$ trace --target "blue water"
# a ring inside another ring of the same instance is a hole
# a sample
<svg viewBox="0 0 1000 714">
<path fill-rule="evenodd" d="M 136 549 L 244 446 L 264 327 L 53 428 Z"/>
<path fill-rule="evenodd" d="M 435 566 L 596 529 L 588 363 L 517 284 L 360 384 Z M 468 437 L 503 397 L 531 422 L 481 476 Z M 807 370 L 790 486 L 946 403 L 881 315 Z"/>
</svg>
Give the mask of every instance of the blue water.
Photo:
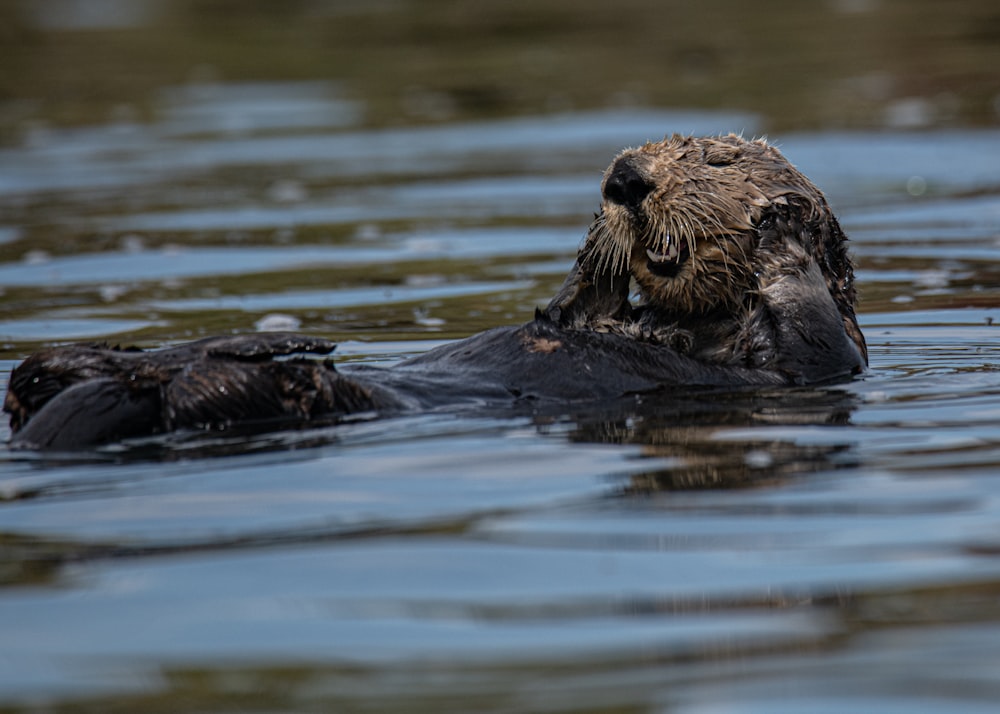
<svg viewBox="0 0 1000 714">
<path fill-rule="evenodd" d="M 826 192 L 853 241 L 872 368 L 863 379 L 827 388 L 670 399 L 613 413 L 576 409 L 543 418 L 436 414 L 278 434 L 179 436 L 58 459 L 0 451 L 0 708 L 29 711 L 86 705 L 95 710 L 342 710 L 796 712 L 995 711 L 1000 693 L 1000 166 L 1000 131 L 800 133 L 771 137 Z M 15 217 L 2 226 L 2 377 L 38 344 L 99 338 L 158 346 L 206 332 L 248 331 L 270 316 L 339 341 L 338 358 L 384 364 L 489 326 L 524 321 L 560 285 L 595 207 L 601 170 L 621 147 L 676 131 L 754 130 L 754 117 L 736 113 L 599 112 L 373 131 L 352 128 L 352 106 L 320 82 L 169 95 L 159 121 L 49 133 L 1 153 L 0 194 Z M 253 111 L 260 91 L 286 98 L 299 112 Z M 246 106 L 250 123 L 234 138 L 219 106 Z M 226 182 L 205 178 L 235 168 Z"/>
</svg>

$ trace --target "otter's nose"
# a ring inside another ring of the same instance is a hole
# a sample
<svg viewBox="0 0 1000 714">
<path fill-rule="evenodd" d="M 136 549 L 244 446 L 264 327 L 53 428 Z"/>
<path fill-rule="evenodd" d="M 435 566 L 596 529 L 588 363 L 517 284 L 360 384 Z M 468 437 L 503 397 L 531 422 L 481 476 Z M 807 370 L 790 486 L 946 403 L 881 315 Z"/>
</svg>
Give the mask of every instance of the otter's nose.
<svg viewBox="0 0 1000 714">
<path fill-rule="evenodd" d="M 636 208 L 653 189 L 653 184 L 645 180 L 626 159 L 619 159 L 614 165 L 604 184 L 603 191 L 605 197 L 612 202 L 631 208 Z"/>
</svg>

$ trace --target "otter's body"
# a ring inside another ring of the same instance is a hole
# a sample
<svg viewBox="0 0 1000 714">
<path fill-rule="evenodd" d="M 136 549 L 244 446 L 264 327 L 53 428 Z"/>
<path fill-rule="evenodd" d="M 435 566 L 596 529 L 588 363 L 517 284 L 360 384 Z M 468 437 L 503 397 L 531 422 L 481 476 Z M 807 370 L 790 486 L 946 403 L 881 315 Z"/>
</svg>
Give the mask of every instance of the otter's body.
<svg viewBox="0 0 1000 714">
<path fill-rule="evenodd" d="M 668 400 L 671 386 L 737 387 L 813 383 L 845 379 L 863 370 L 868 355 L 854 313 L 853 273 L 843 233 L 820 192 L 771 146 L 731 136 L 715 139 L 672 138 L 622 153 L 604 174 L 602 208 L 565 283 L 547 308 L 523 326 L 497 328 L 433 350 L 388 369 L 353 365 L 335 368 L 331 360 L 318 357 L 333 352 L 332 342 L 301 335 L 271 333 L 212 338 L 151 353 L 89 345 L 50 348 L 30 357 L 12 373 L 4 408 L 12 414 L 13 444 L 21 448 L 76 449 L 129 437 L 186 429 L 220 428 L 241 423 L 288 425 L 361 413 L 388 414 L 467 406 L 598 402 L 645 394 Z M 628 301 L 630 279 L 639 287 L 639 304 Z"/>
</svg>

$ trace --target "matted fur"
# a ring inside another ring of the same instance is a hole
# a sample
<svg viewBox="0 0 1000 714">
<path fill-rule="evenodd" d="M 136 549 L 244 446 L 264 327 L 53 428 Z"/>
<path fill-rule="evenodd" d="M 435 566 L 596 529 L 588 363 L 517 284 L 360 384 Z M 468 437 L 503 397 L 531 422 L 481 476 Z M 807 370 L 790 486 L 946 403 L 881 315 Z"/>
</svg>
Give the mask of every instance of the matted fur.
<svg viewBox="0 0 1000 714">
<path fill-rule="evenodd" d="M 852 265 L 846 249 L 846 239 L 823 194 L 774 147 L 763 140 L 748 140 L 736 135 L 702 138 L 673 135 L 662 141 L 623 151 L 608 167 L 602 183 L 603 200 L 600 213 L 592 224 L 579 259 L 598 272 L 631 273 L 644 303 L 660 313 L 663 320 L 703 316 L 724 311 L 736 317 L 751 310 L 788 270 L 805 270 L 802 260 L 815 262 L 844 321 L 845 330 L 865 357 L 867 352 L 854 312 L 856 299 Z M 625 164 L 652 188 L 637 205 L 627 205 L 608 196 L 608 180 Z M 672 275 L 657 274 L 646 252 L 665 253 L 671 240 L 686 252 Z"/>
<path fill-rule="evenodd" d="M 845 379 L 864 370 L 866 348 L 855 318 L 853 274 L 844 235 L 820 192 L 770 145 L 733 136 L 704 139 L 674 137 L 622 153 L 604 176 L 602 209 L 570 273 L 550 304 L 525 325 L 500 327 L 434 349 L 385 369 L 361 364 L 336 366 L 326 357 L 335 345 L 314 336 L 276 333 L 221 336 L 151 352 L 90 344 L 50 347 L 27 358 L 12 372 L 3 409 L 11 414 L 11 448 L 69 450 L 178 430 L 272 429 L 332 423 L 347 415 L 395 414 L 448 407 L 473 409 L 507 404 L 519 409 L 573 402 L 616 404 L 643 394 L 650 400 L 668 399 L 674 386 L 736 387 L 811 384 Z M 634 306 L 629 299 L 630 277 L 637 281 L 644 303 Z"/>
</svg>

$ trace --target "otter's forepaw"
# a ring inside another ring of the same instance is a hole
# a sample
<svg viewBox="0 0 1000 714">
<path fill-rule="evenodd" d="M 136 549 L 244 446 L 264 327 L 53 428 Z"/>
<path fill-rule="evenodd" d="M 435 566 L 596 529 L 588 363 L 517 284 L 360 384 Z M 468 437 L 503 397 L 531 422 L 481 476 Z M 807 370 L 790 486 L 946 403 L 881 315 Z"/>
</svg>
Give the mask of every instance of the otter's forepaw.
<svg viewBox="0 0 1000 714">
<path fill-rule="evenodd" d="M 694 333 L 688 330 L 676 328 L 667 335 L 664 344 L 666 344 L 675 351 L 681 354 L 688 354 L 693 350 L 694 344 Z"/>
</svg>

